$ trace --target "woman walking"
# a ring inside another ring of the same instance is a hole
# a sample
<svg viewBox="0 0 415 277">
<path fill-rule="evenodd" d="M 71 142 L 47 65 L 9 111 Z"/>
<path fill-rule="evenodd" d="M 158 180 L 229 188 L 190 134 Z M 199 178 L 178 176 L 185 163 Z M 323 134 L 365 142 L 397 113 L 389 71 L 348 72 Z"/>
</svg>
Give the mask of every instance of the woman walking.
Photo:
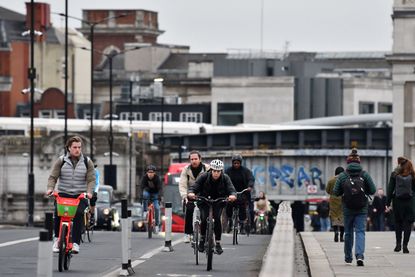
<svg viewBox="0 0 415 277">
<path fill-rule="evenodd" d="M 334 241 L 337 242 L 339 241 L 339 231 L 340 233 L 340 242 L 344 242 L 344 223 L 343 219 L 342 200 L 342 196 L 335 196 L 333 192 L 337 177 L 340 173 L 344 171 L 344 167 L 337 167 L 335 170 L 335 176 L 329 180 L 326 188 L 326 192 L 330 195 L 329 204 L 329 214 L 332 225 L 334 232 Z"/>
<path fill-rule="evenodd" d="M 413 208 L 413 192 L 415 189 L 415 172 L 411 161 L 404 157 L 398 157 L 398 166 L 391 174 L 387 190 L 387 210 L 389 210 L 392 201 L 392 208 L 395 219 L 395 224 L 396 246 L 394 251 L 399 252 L 402 248 L 404 253 L 409 253 L 408 244 L 411 232 L 411 228 L 415 218 Z M 403 245 L 402 242 L 402 231 L 404 235 L 403 238 Z"/>
</svg>

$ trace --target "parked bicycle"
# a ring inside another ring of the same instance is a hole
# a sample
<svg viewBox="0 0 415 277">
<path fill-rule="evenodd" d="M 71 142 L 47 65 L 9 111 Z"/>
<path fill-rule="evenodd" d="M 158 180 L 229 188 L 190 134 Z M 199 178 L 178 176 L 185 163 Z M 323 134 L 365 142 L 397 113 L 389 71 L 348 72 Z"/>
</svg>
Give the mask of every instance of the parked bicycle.
<svg viewBox="0 0 415 277">
<path fill-rule="evenodd" d="M 58 241 L 59 249 L 58 268 L 59 272 L 70 269 L 69 268 L 72 256 L 72 230 L 73 218 L 75 217 L 78 206 L 80 201 L 87 197 L 85 193 L 80 194 L 77 198 L 71 198 L 61 197 L 58 192 L 54 192 L 53 195 L 56 200 L 57 210 L 57 214 L 60 218 L 60 224 Z"/>
<path fill-rule="evenodd" d="M 207 227 L 206 234 L 205 247 L 205 251 L 207 259 L 207 271 L 210 271 L 212 268 L 214 250 L 214 226 L 213 207 L 214 205 L 228 201 L 227 200 L 227 198 L 222 198 L 212 199 L 209 197 L 207 198 L 202 196 L 198 196 L 197 195 L 196 200 L 204 203 L 208 205 L 209 207 L 209 213 L 207 219 Z"/>
<path fill-rule="evenodd" d="M 243 193 L 249 190 L 248 187 L 240 192 L 237 192 L 237 200 L 233 207 L 232 220 L 233 241 L 233 245 L 239 244 L 238 243 L 238 236 L 240 223 L 239 218 L 239 207 L 238 202 L 243 201 L 242 196 Z M 250 222 L 249 205 L 246 205 L 245 209 L 246 209 L 247 220 L 244 226 L 247 236 L 249 236 L 250 232 Z"/>
</svg>

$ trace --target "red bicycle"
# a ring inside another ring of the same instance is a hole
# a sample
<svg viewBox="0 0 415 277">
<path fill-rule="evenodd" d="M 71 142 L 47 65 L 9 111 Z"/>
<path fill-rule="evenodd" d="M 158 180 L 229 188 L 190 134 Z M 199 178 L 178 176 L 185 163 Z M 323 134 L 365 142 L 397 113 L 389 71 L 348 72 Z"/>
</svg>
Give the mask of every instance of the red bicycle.
<svg viewBox="0 0 415 277">
<path fill-rule="evenodd" d="M 147 226 L 148 238 L 152 238 L 152 233 L 155 232 L 155 226 L 156 228 L 155 219 L 155 213 L 153 201 L 152 199 L 146 199 L 148 202 L 147 213 L 146 220 Z"/>
<path fill-rule="evenodd" d="M 72 222 L 77 210 L 80 200 L 86 198 L 85 193 L 80 194 L 77 198 L 71 198 L 61 197 L 57 192 L 53 192 L 53 196 L 55 197 L 57 205 L 57 214 L 60 218 L 60 222 L 58 242 L 59 248 L 58 268 L 59 272 L 69 269 L 71 257 L 72 257 L 72 245 L 73 247 L 72 238 Z"/>
</svg>

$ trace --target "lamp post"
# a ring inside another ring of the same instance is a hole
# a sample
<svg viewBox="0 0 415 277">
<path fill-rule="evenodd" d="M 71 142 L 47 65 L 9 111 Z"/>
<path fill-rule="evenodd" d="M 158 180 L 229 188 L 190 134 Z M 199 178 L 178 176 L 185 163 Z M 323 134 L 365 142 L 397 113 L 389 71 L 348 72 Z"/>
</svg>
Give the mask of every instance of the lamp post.
<svg viewBox="0 0 415 277">
<path fill-rule="evenodd" d="M 94 38 L 94 30 L 97 25 L 112 19 L 120 18 L 128 15 L 125 13 L 115 16 L 106 17 L 98 21 L 91 22 L 83 19 L 72 16 L 66 15 L 62 13 L 56 13 L 60 16 L 77 20 L 89 26 L 90 28 L 90 32 L 89 36 L 91 45 L 90 45 L 92 50 L 90 60 L 91 65 L 90 66 L 90 84 L 91 82 L 90 89 L 90 157 L 92 161 L 94 155 L 93 150 L 93 129 L 94 109 L 94 103 L 93 99 L 94 91 Z"/>
<path fill-rule="evenodd" d="M 161 143 L 160 160 L 161 165 L 160 168 L 160 174 L 163 175 L 164 171 L 164 165 L 163 161 L 164 155 L 164 106 L 163 87 L 163 83 L 164 79 L 162 78 L 155 78 L 154 81 L 154 89 L 158 88 L 160 96 L 159 97 L 161 100 L 161 134 L 160 145 Z"/>
<path fill-rule="evenodd" d="M 65 68 L 64 72 L 65 80 L 64 90 L 65 94 L 64 109 L 65 113 L 64 122 L 64 140 L 63 145 L 65 145 L 67 140 L 68 133 L 67 129 L 68 109 L 68 57 L 68 0 L 65 0 Z M 66 147 L 64 147 L 65 151 L 66 154 Z"/>
<path fill-rule="evenodd" d="M 106 56 L 109 62 L 109 95 L 110 101 L 109 106 L 109 114 L 110 124 L 108 141 L 109 143 L 109 150 L 110 168 L 109 172 L 110 175 L 109 180 L 113 180 L 112 172 L 113 168 L 113 130 L 112 126 L 113 112 L 113 95 L 112 97 L 113 76 L 112 72 L 113 68 L 113 58 L 120 54 L 123 54 L 127 52 L 139 49 L 141 47 L 136 47 L 119 52 L 117 52 L 113 51 L 109 53 L 105 53 L 101 51 L 94 49 L 89 49 L 85 47 L 81 47 L 81 49 L 99 53 L 100 54 Z"/>
</svg>

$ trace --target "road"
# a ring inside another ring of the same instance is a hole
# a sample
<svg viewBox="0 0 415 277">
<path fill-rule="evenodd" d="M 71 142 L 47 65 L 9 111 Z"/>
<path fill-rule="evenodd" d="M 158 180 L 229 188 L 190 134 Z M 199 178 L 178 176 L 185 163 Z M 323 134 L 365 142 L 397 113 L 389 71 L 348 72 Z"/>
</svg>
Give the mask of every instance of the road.
<svg viewBox="0 0 415 277">
<path fill-rule="evenodd" d="M 221 256 L 214 255 L 213 262 L 213 271 L 206 272 L 206 255 L 200 255 L 200 265 L 195 265 L 193 253 L 189 245 L 182 242 L 182 234 L 173 234 L 174 252 L 160 252 L 164 245 L 163 232 L 149 240 L 144 233 L 132 233 L 132 262 L 135 272 L 135 276 L 246 276 L 257 276 L 261 267 L 262 260 L 271 236 L 267 235 L 252 235 L 248 237 L 244 236 L 240 237 L 240 244 L 236 246 L 232 245 L 232 237 L 228 234 L 224 234 L 222 239 L 224 252 Z M 121 267 L 121 232 L 115 232 L 95 231 L 93 237 L 93 242 L 81 244 L 80 254 L 73 256 L 69 272 L 64 272 L 65 276 L 117 276 Z M 36 276 L 38 245 L 38 234 L 41 229 L 3 226 L 0 230 L 0 260 L 1 276 Z M 57 269 L 57 254 L 54 253 L 53 276 L 59 276 L 64 273 L 59 273 Z"/>
</svg>

